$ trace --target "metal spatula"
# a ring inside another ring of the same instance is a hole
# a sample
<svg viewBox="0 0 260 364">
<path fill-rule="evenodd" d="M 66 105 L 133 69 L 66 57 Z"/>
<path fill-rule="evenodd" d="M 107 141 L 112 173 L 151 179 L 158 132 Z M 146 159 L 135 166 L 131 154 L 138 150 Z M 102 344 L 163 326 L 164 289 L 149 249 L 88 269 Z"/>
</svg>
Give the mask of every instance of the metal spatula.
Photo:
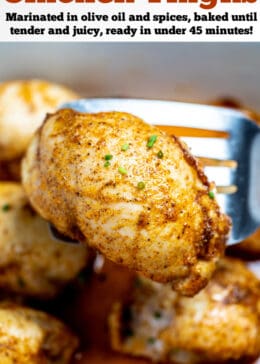
<svg viewBox="0 0 260 364">
<path fill-rule="evenodd" d="M 205 167 L 205 172 L 211 181 L 216 182 L 218 193 L 217 198 L 222 208 L 232 219 L 233 226 L 228 245 L 239 242 L 255 231 L 260 224 L 260 129 L 255 123 L 240 112 L 230 109 L 204 105 L 168 101 L 133 99 L 101 99 L 84 99 L 65 104 L 61 108 L 71 108 L 80 112 L 122 111 L 132 113 L 150 123 L 158 126 L 162 129 L 177 134 L 184 135 L 183 139 L 188 145 L 194 155 L 200 158 Z"/>
</svg>

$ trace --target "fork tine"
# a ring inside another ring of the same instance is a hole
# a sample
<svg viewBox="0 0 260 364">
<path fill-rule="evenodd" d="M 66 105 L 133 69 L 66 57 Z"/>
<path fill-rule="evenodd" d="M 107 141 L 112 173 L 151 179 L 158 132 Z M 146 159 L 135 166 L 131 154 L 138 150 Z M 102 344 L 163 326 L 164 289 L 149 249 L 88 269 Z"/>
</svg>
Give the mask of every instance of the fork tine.
<svg viewBox="0 0 260 364">
<path fill-rule="evenodd" d="M 180 126 L 173 125 L 175 126 L 169 125 L 158 125 L 160 129 L 167 133 L 167 134 L 176 136 L 181 137 L 210 137 L 227 138 L 229 137 L 229 133 L 224 131 L 193 128 Z"/>
<path fill-rule="evenodd" d="M 214 158 L 199 157 L 197 156 L 201 163 L 204 167 L 209 166 L 213 166 L 218 167 L 222 166 L 223 167 L 233 168 L 237 168 L 237 161 L 233 160 L 222 160 Z"/>
<path fill-rule="evenodd" d="M 217 186 L 217 192 L 221 194 L 233 194 L 237 192 L 238 191 L 238 187 L 234 185 L 229 185 L 227 186 Z"/>
</svg>

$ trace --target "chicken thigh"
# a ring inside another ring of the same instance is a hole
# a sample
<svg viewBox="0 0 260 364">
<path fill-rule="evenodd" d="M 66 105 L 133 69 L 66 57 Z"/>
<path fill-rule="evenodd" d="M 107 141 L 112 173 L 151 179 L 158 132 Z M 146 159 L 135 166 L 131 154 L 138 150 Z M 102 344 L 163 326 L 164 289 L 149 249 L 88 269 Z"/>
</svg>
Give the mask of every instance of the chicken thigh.
<svg viewBox="0 0 260 364">
<path fill-rule="evenodd" d="M 64 324 L 55 318 L 43 312 L 32 309 L 9 302 L 0 302 L 0 360 L 1 364 L 67 364 L 71 363 L 71 359 L 78 345 L 78 339 Z"/>
<path fill-rule="evenodd" d="M 78 273 L 86 266 L 88 256 L 87 247 L 82 245 L 73 245 L 63 244 L 54 240 L 50 234 L 47 222 L 42 219 L 31 207 L 27 198 L 20 184 L 0 182 L 0 247 L 1 251 L 0 258 L 0 288 L 11 293 L 16 293 L 28 296 L 48 299 L 56 295 L 63 286 L 77 276 Z"/>
<path fill-rule="evenodd" d="M 11 81 L 0 84 L 0 160 L 11 160 L 21 157 L 25 151 L 34 132 L 40 125 L 48 112 L 53 112 L 63 103 L 77 98 L 78 96 L 70 90 L 62 86 L 41 80 L 28 80 L 26 81 Z"/>
<path fill-rule="evenodd" d="M 41 216 L 52 223 L 63 234 L 81 241 L 98 250 L 108 258 L 159 282 L 170 282 L 174 289 L 186 295 L 193 295 L 205 286 L 213 273 L 217 261 L 223 254 L 230 227 L 230 219 L 221 213 L 210 184 L 197 161 L 190 153 L 187 147 L 177 138 L 170 137 L 155 127 L 130 114 L 117 112 L 90 114 L 79 113 L 69 109 L 65 109 L 48 116 L 32 141 L 23 162 L 23 185 L 32 205 Z"/>
<path fill-rule="evenodd" d="M 248 362 L 247 359 L 253 359 L 260 355 L 260 282 L 246 267 L 242 262 L 232 259 L 224 259 L 219 262 L 218 267 L 207 287 L 193 298 L 184 297 L 172 291 L 170 287 L 139 277 L 133 283 L 132 289 L 129 293 L 128 298 L 125 302 L 118 302 L 114 304 L 109 320 L 112 347 L 117 351 L 135 356 L 140 356 L 150 358 L 158 362 L 165 362 L 177 364 L 214 363 L 218 364 L 230 360 L 243 359 L 243 363 Z"/>
</svg>

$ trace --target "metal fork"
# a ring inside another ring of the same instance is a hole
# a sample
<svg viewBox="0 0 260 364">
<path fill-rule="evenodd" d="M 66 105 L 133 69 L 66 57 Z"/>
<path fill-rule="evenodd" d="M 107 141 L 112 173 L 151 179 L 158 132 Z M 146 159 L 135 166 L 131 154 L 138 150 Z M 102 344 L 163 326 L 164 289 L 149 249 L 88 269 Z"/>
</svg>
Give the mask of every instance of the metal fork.
<svg viewBox="0 0 260 364">
<path fill-rule="evenodd" d="M 231 217 L 233 225 L 229 240 L 228 245 L 238 243 L 251 234 L 260 226 L 260 128 L 242 113 L 232 109 L 203 105 L 170 101 L 116 98 L 96 98 L 79 100 L 65 104 L 60 108 L 70 108 L 80 112 L 87 112 L 92 113 L 104 111 L 120 111 L 132 113 L 150 123 L 167 129 L 167 126 L 177 126 L 191 130 L 194 136 L 182 138 L 191 149 L 192 153 L 198 157 L 206 164 L 205 172 L 210 180 L 216 183 L 218 192 L 217 197 L 219 203 L 225 213 Z M 213 130 L 215 137 L 209 137 Z"/>
</svg>

